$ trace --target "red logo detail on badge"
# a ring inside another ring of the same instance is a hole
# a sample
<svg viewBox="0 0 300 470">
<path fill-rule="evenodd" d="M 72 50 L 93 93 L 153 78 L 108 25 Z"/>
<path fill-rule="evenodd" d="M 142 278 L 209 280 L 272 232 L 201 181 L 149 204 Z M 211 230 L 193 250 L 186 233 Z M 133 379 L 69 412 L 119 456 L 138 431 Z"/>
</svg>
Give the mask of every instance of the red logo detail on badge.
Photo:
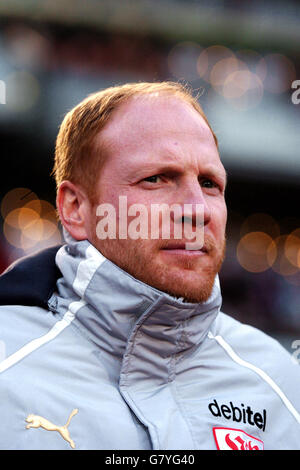
<svg viewBox="0 0 300 470">
<path fill-rule="evenodd" d="M 213 433 L 214 437 L 218 450 L 263 450 L 264 446 L 263 441 L 255 437 L 250 435 L 243 431 L 239 429 L 228 428 L 222 427 L 213 427 Z"/>
</svg>

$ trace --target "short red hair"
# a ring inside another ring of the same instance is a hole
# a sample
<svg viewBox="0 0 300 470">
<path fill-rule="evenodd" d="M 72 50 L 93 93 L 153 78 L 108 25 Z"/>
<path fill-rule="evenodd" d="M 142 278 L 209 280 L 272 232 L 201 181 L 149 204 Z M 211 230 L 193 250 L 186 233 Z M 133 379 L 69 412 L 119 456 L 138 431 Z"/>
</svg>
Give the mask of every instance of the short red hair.
<svg viewBox="0 0 300 470">
<path fill-rule="evenodd" d="M 114 110 L 127 100 L 136 95 L 153 94 L 169 94 L 177 97 L 192 105 L 196 110 L 202 116 L 212 132 L 217 147 L 218 141 L 196 97 L 193 96 L 191 91 L 187 86 L 174 82 L 167 81 L 150 83 L 146 82 L 125 84 L 120 86 L 110 87 L 90 95 L 67 113 L 61 124 L 56 142 L 54 172 L 57 189 L 63 180 L 67 180 L 81 185 L 92 202 L 95 196 L 94 192 L 95 182 L 101 168 L 105 160 L 106 152 L 103 144 L 101 148 L 101 138 L 95 143 L 95 138 L 108 121 Z"/>
</svg>

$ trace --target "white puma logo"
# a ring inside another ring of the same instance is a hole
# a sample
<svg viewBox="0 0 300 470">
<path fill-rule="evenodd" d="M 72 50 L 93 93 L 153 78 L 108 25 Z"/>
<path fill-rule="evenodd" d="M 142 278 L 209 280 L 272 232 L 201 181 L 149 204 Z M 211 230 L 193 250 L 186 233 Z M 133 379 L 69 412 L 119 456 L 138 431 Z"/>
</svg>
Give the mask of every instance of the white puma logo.
<svg viewBox="0 0 300 470">
<path fill-rule="evenodd" d="M 37 428 L 41 427 L 46 430 L 51 431 L 58 431 L 65 440 L 70 443 L 70 445 L 74 450 L 75 446 L 75 442 L 71 439 L 69 432 L 68 427 L 73 416 L 78 413 L 78 409 L 74 409 L 71 413 L 66 424 L 63 426 L 58 426 L 52 423 L 46 419 L 40 416 L 32 414 L 28 415 L 25 421 L 31 424 L 26 425 L 26 429 L 33 428 Z"/>
</svg>

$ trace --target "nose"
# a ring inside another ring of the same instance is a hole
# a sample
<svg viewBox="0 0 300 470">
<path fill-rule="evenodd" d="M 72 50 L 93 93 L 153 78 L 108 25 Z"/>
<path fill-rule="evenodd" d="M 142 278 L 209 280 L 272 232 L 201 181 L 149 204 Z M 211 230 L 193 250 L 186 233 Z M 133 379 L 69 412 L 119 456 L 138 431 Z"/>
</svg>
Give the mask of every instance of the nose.
<svg viewBox="0 0 300 470">
<path fill-rule="evenodd" d="M 185 187 L 180 188 L 180 197 L 178 202 L 182 209 L 181 213 L 173 212 L 173 222 L 176 224 L 190 224 L 192 228 L 197 228 L 201 223 L 201 226 L 206 226 L 210 222 L 211 218 L 211 211 L 199 182 L 188 183 Z"/>
</svg>

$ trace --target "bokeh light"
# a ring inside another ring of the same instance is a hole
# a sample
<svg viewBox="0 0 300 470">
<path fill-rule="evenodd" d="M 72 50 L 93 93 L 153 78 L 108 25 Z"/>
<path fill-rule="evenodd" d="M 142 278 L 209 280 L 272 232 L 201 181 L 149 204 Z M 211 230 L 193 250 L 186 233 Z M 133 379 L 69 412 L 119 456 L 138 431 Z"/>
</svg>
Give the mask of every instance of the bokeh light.
<svg viewBox="0 0 300 470">
<path fill-rule="evenodd" d="M 287 252 L 289 252 L 289 257 L 291 257 L 291 249 L 292 245 L 288 241 L 288 235 L 281 235 L 275 239 L 277 250 L 277 256 L 276 260 L 272 266 L 272 269 L 277 273 L 285 277 L 291 276 L 296 274 L 299 268 L 293 264 L 287 256 Z"/>
<path fill-rule="evenodd" d="M 300 229 L 297 229 L 290 234 L 286 237 L 284 249 L 286 258 L 288 259 L 290 263 L 299 269 L 300 269 Z"/>
<path fill-rule="evenodd" d="M 25 24 L 18 24 L 16 25 L 7 26 L 3 31 L 4 39 L 6 47 L 10 55 L 12 61 L 19 67 L 36 67 L 46 64 L 47 56 L 51 50 L 51 44 L 45 35 Z"/>
<path fill-rule="evenodd" d="M 24 247 L 22 239 L 23 231 L 35 223 L 39 218 L 39 214 L 33 210 L 22 207 L 15 209 L 8 213 L 4 221 L 3 231 L 6 238 L 8 242 L 12 245 L 16 247 L 24 250 L 29 248 L 35 244 L 35 242 L 32 242 L 29 247 L 28 245 Z"/>
<path fill-rule="evenodd" d="M 6 239 L 12 246 L 22 250 L 26 253 L 32 249 L 39 249 L 61 243 L 62 241 L 60 232 L 58 226 L 56 211 L 53 205 L 47 201 L 38 199 L 36 195 L 32 191 L 27 188 L 15 188 L 7 193 L 3 199 L 1 206 L 1 214 L 4 219 L 3 232 Z"/>
<path fill-rule="evenodd" d="M 257 106 L 261 102 L 264 92 L 264 88 L 262 80 L 256 72 L 257 63 L 262 57 L 254 52 L 256 51 L 240 51 L 236 53 L 224 46 L 215 45 L 204 49 L 199 56 L 197 64 L 198 73 L 200 77 L 208 82 L 217 93 L 224 97 L 231 106 L 240 111 L 244 111 Z"/>
<path fill-rule="evenodd" d="M 247 70 L 237 70 L 229 75 L 225 81 L 223 88 L 223 96 L 228 100 L 230 100 L 230 104 L 237 109 L 244 110 L 255 107 L 261 102 L 264 91 L 263 83 L 257 75 Z"/>
<path fill-rule="evenodd" d="M 197 64 L 198 58 L 203 49 L 196 43 L 187 41 L 187 42 L 178 43 L 172 48 L 168 55 L 167 61 L 170 72 L 178 79 L 184 79 L 190 81 L 197 80 L 198 76 Z"/>
<path fill-rule="evenodd" d="M 247 217 L 244 221 L 241 226 L 240 233 L 241 237 L 250 232 L 263 232 L 269 235 L 273 239 L 277 238 L 280 234 L 280 229 L 279 225 L 275 219 L 270 215 L 266 213 L 254 213 Z"/>
<path fill-rule="evenodd" d="M 235 59 L 235 54 L 228 48 L 224 46 L 220 45 L 212 45 L 203 50 L 199 55 L 197 63 L 197 69 L 199 77 L 200 77 L 209 83 L 210 79 L 211 73 L 215 65 L 220 61 L 226 59 Z"/>
<path fill-rule="evenodd" d="M 52 223 L 57 224 L 57 214 L 55 209 L 53 205 L 47 201 L 45 200 L 38 199 L 34 199 L 26 203 L 25 207 L 29 209 L 31 209 L 37 212 L 41 218 L 51 221 Z"/>
<path fill-rule="evenodd" d="M 262 59 L 262 55 L 255 50 L 251 49 L 240 49 L 234 52 L 237 58 L 238 59 L 246 64 L 247 64 L 247 68 L 253 73 L 257 73 L 257 69 L 258 63 L 262 64 L 261 59 Z M 259 75 L 260 79 L 263 80 L 262 76 Z M 261 68 L 261 72 L 263 72 L 263 68 Z"/>
<path fill-rule="evenodd" d="M 284 55 L 276 53 L 272 53 L 265 56 L 260 59 L 257 65 L 256 72 L 262 81 L 264 86 L 264 89 L 272 93 L 279 94 L 291 89 L 291 84 L 296 78 L 296 70 L 294 65 L 292 61 Z"/>
<path fill-rule="evenodd" d="M 234 57 L 230 57 L 219 60 L 213 67 L 210 74 L 210 82 L 213 88 L 219 93 L 223 94 L 223 90 L 224 84 L 230 75 L 242 69 L 246 70 L 247 68 L 246 64 L 240 61 Z"/>
<path fill-rule="evenodd" d="M 7 192 L 3 198 L 1 202 L 1 214 L 4 219 L 10 211 L 22 207 L 28 203 L 32 201 L 37 199 L 37 195 L 32 191 L 28 188 L 21 187 L 19 188 L 15 188 Z"/>
<path fill-rule="evenodd" d="M 244 111 L 258 106 L 262 100 L 265 90 L 274 93 L 281 93 L 290 89 L 292 81 L 296 78 L 295 66 L 291 60 L 282 54 L 275 53 L 262 56 L 256 51 L 249 49 L 239 50 L 235 52 L 225 46 L 217 44 L 204 48 L 194 42 L 186 42 L 177 43 L 168 54 L 168 68 L 176 78 L 191 81 L 200 78 L 210 84 L 214 91 L 224 97 L 232 107 L 240 111 Z"/>
<path fill-rule="evenodd" d="M 36 77 L 31 73 L 25 70 L 18 70 L 5 77 L 7 99 L 6 97 L 6 105 L 9 110 L 16 112 L 25 112 L 31 109 L 37 102 L 40 95 L 40 86 L 38 81 Z"/>
<path fill-rule="evenodd" d="M 239 242 L 237 248 L 237 258 L 241 266 L 246 270 L 253 273 L 259 273 L 265 271 L 271 267 L 276 260 L 277 250 L 273 239 L 267 233 L 261 232 L 250 232 L 243 236 Z"/>
<path fill-rule="evenodd" d="M 241 225 L 240 230 L 240 240 L 237 247 L 237 258 L 241 266 L 248 271 L 253 273 L 257 272 L 261 272 L 271 267 L 273 271 L 283 277 L 288 281 L 296 285 L 300 285 L 300 227 L 288 233 L 282 234 L 280 225 L 271 215 L 264 213 L 254 213 L 246 218 Z"/>
</svg>

